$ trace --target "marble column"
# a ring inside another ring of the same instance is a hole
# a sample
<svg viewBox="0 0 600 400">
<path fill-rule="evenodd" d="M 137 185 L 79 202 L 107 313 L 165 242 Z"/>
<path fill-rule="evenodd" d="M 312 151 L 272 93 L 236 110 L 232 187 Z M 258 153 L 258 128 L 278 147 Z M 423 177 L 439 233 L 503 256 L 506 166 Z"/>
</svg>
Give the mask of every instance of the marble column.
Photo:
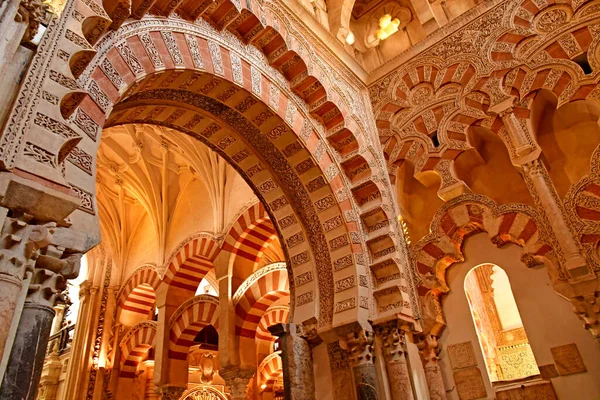
<svg viewBox="0 0 600 400">
<path fill-rule="evenodd" d="M 22 313 L 16 337 L 11 352 L 8 365 L 0 391 L 0 399 L 18 399 L 35 400 L 37 389 L 41 374 L 46 351 L 47 343 L 55 313 L 53 308 L 47 305 L 26 301 Z"/>
<path fill-rule="evenodd" d="M 537 206 L 546 216 L 566 260 L 566 266 L 573 278 L 590 274 L 585 258 L 582 255 L 572 232 L 566 220 L 562 206 L 562 202 L 543 163 L 540 159 L 541 150 L 535 140 L 533 134 L 526 125 L 521 125 L 510 102 L 495 107 L 506 129 L 507 136 L 505 143 L 511 156 L 511 160 L 514 165 L 520 166 L 529 190 Z"/>
<path fill-rule="evenodd" d="M 281 356 L 283 369 L 284 391 L 285 400 L 315 400 L 315 387 L 311 346 L 306 339 L 307 333 L 304 327 L 289 323 L 287 324 L 277 324 L 267 328 L 273 335 L 279 338 L 281 349 Z"/>
<path fill-rule="evenodd" d="M 430 396 L 430 400 L 446 400 L 446 392 L 440 367 L 438 355 L 440 350 L 437 338 L 432 335 L 428 335 L 422 338 L 417 344 L 423 365 Z"/>
<path fill-rule="evenodd" d="M 362 330 L 358 332 L 349 333 L 344 339 L 340 340 L 341 347 L 347 350 L 349 359 L 353 372 L 357 396 L 357 400 L 377 400 L 379 397 L 377 382 L 376 369 L 374 364 L 373 341 L 374 337 L 373 332 Z"/>
<path fill-rule="evenodd" d="M 392 400 L 414 400 L 411 378 L 406 356 L 405 343 L 405 334 L 398 325 L 398 321 L 393 321 L 388 323 L 377 326 L 376 331 L 382 340 L 383 353 L 384 355 Z"/>
<path fill-rule="evenodd" d="M 0 359 L 2 359 L 6 342 L 8 337 L 10 328 L 16 307 L 17 299 L 21 291 L 22 285 L 22 279 L 12 274 L 0 271 Z M 4 265 L 6 257 L 0 252 L 1 261 Z"/>
<path fill-rule="evenodd" d="M 53 233 L 53 226 L 43 226 L 29 225 L 26 220 L 6 217 L 9 210 L 0 206 L 0 221 L 3 221 L 0 242 L 0 296 L 0 360 L 2 360 L 10 329 L 22 288 L 22 282 L 25 277 L 26 271 L 32 271 L 34 264 L 33 259 L 37 256 L 39 248 L 48 244 Z"/>
<path fill-rule="evenodd" d="M 532 195 L 544 211 L 566 259 L 566 266 L 572 276 L 577 277 L 589 274 L 586 261 L 582 256 L 566 221 L 559 197 L 550 179 L 548 172 L 540 159 L 536 159 L 522 165 L 524 174 L 531 184 L 530 190 L 533 189 Z"/>
<path fill-rule="evenodd" d="M 79 299 L 80 303 L 73 340 L 71 346 L 69 363 L 65 381 L 65 400 L 76 400 L 81 398 L 87 389 L 83 387 L 89 374 L 91 359 L 89 355 L 93 346 L 93 336 L 98 319 L 98 317 L 95 312 L 99 290 L 98 286 L 93 286 L 89 279 L 80 284 Z M 90 323 L 90 321 L 96 321 L 96 323 Z"/>
</svg>

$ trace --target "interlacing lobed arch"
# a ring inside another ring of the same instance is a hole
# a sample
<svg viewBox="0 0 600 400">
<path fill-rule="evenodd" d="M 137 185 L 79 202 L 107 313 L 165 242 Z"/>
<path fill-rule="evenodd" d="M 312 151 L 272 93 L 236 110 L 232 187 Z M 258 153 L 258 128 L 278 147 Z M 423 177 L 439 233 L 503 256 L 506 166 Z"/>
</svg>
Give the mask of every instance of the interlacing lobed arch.
<svg viewBox="0 0 600 400">
<path fill-rule="evenodd" d="M 511 242 L 523 248 L 521 259 L 526 266 L 531 267 L 541 264 L 546 265 L 553 280 L 564 279 L 566 272 L 559 264 L 554 245 L 555 238 L 538 224 L 539 214 L 532 208 L 521 204 L 499 205 L 481 195 L 464 195 L 444 204 L 437 212 L 431 224 L 431 232 L 414 245 L 413 263 L 417 272 L 418 284 L 417 288 L 424 310 L 424 325 L 425 333 L 431 333 L 439 337 L 445 325 L 442 308 L 439 306 L 443 296 L 451 290 L 446 280 L 446 270 L 456 263 L 464 261 L 462 246 L 467 238 L 477 233 L 486 232 L 492 243 L 499 247 Z"/>
<path fill-rule="evenodd" d="M 436 171 L 441 179 L 439 195 L 447 201 L 463 191 L 454 189 L 465 184 L 456 177 L 452 162 L 462 153 L 471 148 L 466 139 L 469 129 L 475 125 L 490 129 L 506 141 L 507 135 L 502 113 L 503 103 L 512 100 L 512 111 L 521 126 L 529 123 L 531 105 L 538 90 L 547 88 L 556 94 L 559 105 L 583 99 L 598 99 L 598 49 L 597 20 L 593 12 L 593 2 L 573 4 L 569 1 L 559 4 L 543 1 L 527 1 L 499 4 L 482 17 L 466 25 L 437 45 L 433 46 L 397 71 L 376 82 L 370 88 L 381 140 L 392 177 L 405 160 L 414 165 L 415 177 L 426 171 Z M 470 32 L 482 32 L 482 37 L 474 41 L 465 41 Z M 585 62 L 589 63 L 591 71 L 583 71 Z M 513 152 L 510 158 L 519 159 L 518 155 Z M 483 26 L 491 27 L 487 32 Z"/>
</svg>

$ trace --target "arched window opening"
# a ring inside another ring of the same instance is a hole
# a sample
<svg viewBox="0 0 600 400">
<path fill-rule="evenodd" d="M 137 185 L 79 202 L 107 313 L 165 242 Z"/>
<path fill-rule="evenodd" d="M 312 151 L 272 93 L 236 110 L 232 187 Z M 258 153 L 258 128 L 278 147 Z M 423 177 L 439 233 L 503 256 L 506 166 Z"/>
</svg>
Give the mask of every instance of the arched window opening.
<svg viewBox="0 0 600 400">
<path fill-rule="evenodd" d="M 507 274 L 502 268 L 493 264 L 482 264 L 470 270 L 465 279 L 465 291 L 470 307 L 480 345 L 483 353 L 489 377 L 491 382 L 512 381 L 539 375 L 539 370 L 525 331 Z"/>
</svg>

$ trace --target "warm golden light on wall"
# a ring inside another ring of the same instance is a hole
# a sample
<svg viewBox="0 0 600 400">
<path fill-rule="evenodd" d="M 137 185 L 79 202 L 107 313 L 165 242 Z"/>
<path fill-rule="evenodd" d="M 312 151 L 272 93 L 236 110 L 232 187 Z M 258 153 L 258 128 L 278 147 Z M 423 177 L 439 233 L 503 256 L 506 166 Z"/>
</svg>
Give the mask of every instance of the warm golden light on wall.
<svg viewBox="0 0 600 400">
<path fill-rule="evenodd" d="M 355 42 L 355 37 L 353 33 L 351 32 L 350 31 L 346 37 L 346 41 L 348 45 L 353 45 Z"/>
<path fill-rule="evenodd" d="M 42 3 L 48 6 L 50 12 L 54 14 L 58 17 L 62 12 L 66 4 L 66 0 L 43 0 Z"/>
<path fill-rule="evenodd" d="M 392 17 L 390 14 L 386 14 L 379 19 L 379 28 L 376 33 L 376 37 L 380 40 L 384 40 L 393 34 L 397 32 L 401 21 L 397 18 L 392 19 Z"/>
</svg>

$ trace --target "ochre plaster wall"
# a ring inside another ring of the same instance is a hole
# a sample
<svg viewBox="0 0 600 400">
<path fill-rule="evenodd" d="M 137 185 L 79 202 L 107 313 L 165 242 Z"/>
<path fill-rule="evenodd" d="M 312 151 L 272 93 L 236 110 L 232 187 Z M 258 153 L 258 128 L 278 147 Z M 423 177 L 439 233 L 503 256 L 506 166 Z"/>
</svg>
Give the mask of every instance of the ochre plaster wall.
<svg viewBox="0 0 600 400">
<path fill-rule="evenodd" d="M 451 266 L 448 271 L 448 281 L 451 291 L 442 303 L 448 326 L 441 337 L 442 351 L 440 355 L 442 368 L 447 390 L 453 389 L 448 394 L 448 399 L 459 399 L 452 377 L 452 369 L 447 352 L 447 345 L 471 341 L 486 387 L 487 394 L 490 399 L 495 397 L 488 378 L 483 357 L 464 290 L 464 280 L 467 273 L 474 267 L 483 263 L 494 263 L 503 268 L 508 275 L 527 335 L 538 364 L 543 366 L 554 362 L 549 348 L 573 343 L 577 345 L 588 372 L 553 378 L 552 382 L 560 400 L 596 400 L 600 398 L 600 351 L 593 338 L 582 326 L 581 322 L 571 310 L 571 305 L 556 294 L 552 288 L 544 266 L 529 269 L 520 261 L 521 249 L 514 244 L 498 249 L 490 241 L 485 233 L 468 238 L 463 248 L 465 262 Z"/>
</svg>

